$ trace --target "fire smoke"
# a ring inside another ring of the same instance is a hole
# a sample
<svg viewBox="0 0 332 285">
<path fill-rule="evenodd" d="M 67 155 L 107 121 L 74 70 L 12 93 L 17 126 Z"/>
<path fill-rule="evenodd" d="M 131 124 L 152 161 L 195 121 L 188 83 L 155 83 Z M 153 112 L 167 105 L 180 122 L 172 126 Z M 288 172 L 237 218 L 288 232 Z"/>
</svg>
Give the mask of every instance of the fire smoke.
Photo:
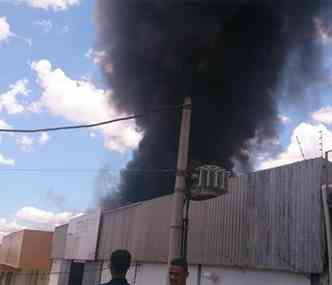
<svg viewBox="0 0 332 285">
<path fill-rule="evenodd" d="M 315 17 L 319 15 L 321 5 L 320 1 L 305 0 L 299 1 L 233 1 L 205 1 L 109 0 L 97 0 L 97 14 L 98 46 L 107 52 L 107 62 L 104 66 L 104 74 L 114 93 L 115 102 L 118 108 L 129 113 L 143 113 L 153 108 L 182 104 L 184 96 L 190 95 L 193 101 L 190 152 L 190 162 L 216 164 L 232 170 L 234 159 L 238 161 L 244 170 L 250 170 L 250 142 L 254 137 L 257 144 L 275 138 L 278 119 L 277 103 L 282 94 L 287 94 L 290 99 L 302 96 L 305 83 L 316 79 L 319 73 L 320 61 L 320 51 L 316 44 Z M 153 114 L 138 120 L 137 124 L 144 132 L 144 136 L 131 161 L 127 164 L 127 169 L 160 169 L 176 167 L 180 114 L 175 112 Z M 147 199 L 170 193 L 174 190 L 174 173 L 147 173 L 123 172 L 120 184 L 120 190 L 123 203 Z M 287 85 L 281 92 L 280 87 L 290 55 L 296 51 L 296 63 L 287 72 Z"/>
</svg>

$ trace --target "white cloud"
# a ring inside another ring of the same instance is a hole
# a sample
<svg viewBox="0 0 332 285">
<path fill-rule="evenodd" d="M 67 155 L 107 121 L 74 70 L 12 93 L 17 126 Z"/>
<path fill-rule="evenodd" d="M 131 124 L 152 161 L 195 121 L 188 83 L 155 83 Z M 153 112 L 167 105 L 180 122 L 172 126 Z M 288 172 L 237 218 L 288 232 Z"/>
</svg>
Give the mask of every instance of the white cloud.
<svg viewBox="0 0 332 285">
<path fill-rule="evenodd" d="M 284 124 L 287 124 L 292 122 L 292 120 L 287 116 L 279 114 L 278 117 L 279 121 Z"/>
<path fill-rule="evenodd" d="M 0 17 L 0 42 L 3 41 L 7 40 L 12 34 L 10 30 L 10 26 L 8 22 L 6 17 Z"/>
<path fill-rule="evenodd" d="M 97 65 L 101 65 L 105 72 L 111 74 L 113 71 L 113 67 L 111 63 L 107 60 L 107 54 L 105 50 L 99 50 L 91 48 L 90 48 L 86 54 L 85 56 L 93 61 L 93 63 Z"/>
<path fill-rule="evenodd" d="M 326 106 L 313 113 L 312 114 L 312 118 L 317 121 L 323 123 L 328 124 L 332 124 L 332 106 Z"/>
<path fill-rule="evenodd" d="M 38 141 L 39 143 L 39 144 L 43 145 L 47 143 L 50 139 L 50 137 L 47 132 L 45 132 L 41 133 L 41 134 Z"/>
<path fill-rule="evenodd" d="M 32 63 L 31 68 L 37 73 L 37 81 L 43 91 L 40 103 L 42 107 L 46 108 L 54 115 L 60 116 L 75 123 L 85 124 L 109 120 L 121 116 L 126 115 L 118 112 L 112 105 L 112 96 L 111 92 L 101 89 L 96 88 L 91 82 L 80 80 L 74 80 L 67 76 L 60 68 L 54 69 L 48 60 L 41 60 Z M 143 135 L 135 129 L 135 123 L 132 121 L 123 121 L 123 122 L 101 126 L 94 129 L 94 131 L 98 131 L 102 133 L 105 139 L 105 146 L 112 150 L 123 152 L 124 151 L 135 148 Z"/>
<path fill-rule="evenodd" d="M 31 104 L 26 107 L 28 111 L 29 111 L 33 113 L 40 113 L 42 108 L 42 105 L 40 101 L 33 101 L 35 102 L 31 102 Z"/>
<path fill-rule="evenodd" d="M 48 20 L 42 19 L 44 20 L 39 20 L 34 22 L 33 24 L 40 27 L 45 33 L 47 33 L 51 31 L 53 27 L 52 21 Z"/>
<path fill-rule="evenodd" d="M 24 3 L 34 8 L 38 8 L 46 10 L 63 11 L 68 9 L 74 6 L 76 6 L 80 4 L 80 0 L 17 0 L 16 2 L 20 3 Z"/>
<path fill-rule="evenodd" d="M 103 63 L 107 55 L 105 50 L 97 50 L 90 48 L 86 54 L 86 57 L 92 60 L 95 64 L 99 64 Z"/>
<path fill-rule="evenodd" d="M 77 214 L 70 212 L 57 212 L 57 213 L 36 208 L 37 207 L 24 207 L 17 211 L 14 218 L 10 221 L 4 218 L 0 218 L 0 244 L 3 237 L 13 232 L 19 231 L 27 228 L 31 229 L 46 230 L 54 230 L 55 227 L 69 222 L 72 219 L 83 214 Z"/>
<path fill-rule="evenodd" d="M 71 219 L 76 217 L 81 214 L 76 214 L 69 212 L 62 212 L 56 213 L 49 211 L 42 210 L 34 207 L 25 207 L 21 209 L 16 213 L 16 218 L 21 221 L 26 222 L 27 222 L 38 225 L 45 225 L 49 227 L 54 227 L 63 224 L 68 223 Z"/>
<path fill-rule="evenodd" d="M 28 44 L 29 47 L 33 46 L 32 45 L 32 40 L 28 38 L 26 38 L 20 35 L 16 34 L 12 32 L 9 24 L 6 17 L 0 17 L 0 43 L 6 41 L 10 38 L 12 37 L 23 41 Z"/>
<path fill-rule="evenodd" d="M 22 151 L 28 152 L 32 151 L 33 143 L 34 145 L 34 140 L 31 136 L 27 135 L 18 135 L 16 139 L 16 143 L 18 144 Z"/>
<path fill-rule="evenodd" d="M 15 160 L 10 158 L 6 158 L 3 154 L 0 154 L 0 164 L 10 166 L 14 166 L 15 164 Z"/>
<path fill-rule="evenodd" d="M 324 149 L 332 149 L 332 132 L 322 124 L 315 125 L 303 122 L 294 129 L 291 137 L 291 141 L 286 150 L 278 155 L 276 158 L 271 159 L 266 159 L 266 156 L 263 156 L 264 161 L 261 162 L 258 168 L 263 169 L 275 167 L 295 162 L 303 159 L 299 145 L 297 141 L 297 137 L 299 139 L 302 149 L 304 153 L 305 159 L 315 158 L 321 156 L 320 146 L 319 143 L 320 131 L 322 131 L 323 137 L 323 145 Z"/>
<path fill-rule="evenodd" d="M 89 135 L 91 139 L 95 139 L 96 137 L 96 133 L 94 132 L 90 132 Z"/>
<path fill-rule="evenodd" d="M 11 126 L 6 122 L 5 121 L 0 119 L 0 129 L 10 129 L 13 127 Z"/>
<path fill-rule="evenodd" d="M 27 96 L 29 95 L 29 91 L 27 87 L 28 83 L 28 79 L 21 79 L 15 83 L 10 85 L 8 90 L 4 93 L 0 94 L 0 112 L 6 111 L 9 114 L 16 114 L 21 113 L 25 111 L 25 108 L 23 104 L 18 101 L 18 97 L 21 96 Z"/>
</svg>

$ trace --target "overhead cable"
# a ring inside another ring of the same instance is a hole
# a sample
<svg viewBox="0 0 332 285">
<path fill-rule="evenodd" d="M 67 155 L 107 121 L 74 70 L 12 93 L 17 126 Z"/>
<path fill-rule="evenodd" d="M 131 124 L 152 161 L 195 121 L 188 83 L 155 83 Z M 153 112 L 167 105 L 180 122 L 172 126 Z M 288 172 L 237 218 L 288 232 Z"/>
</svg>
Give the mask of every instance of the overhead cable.
<svg viewBox="0 0 332 285">
<path fill-rule="evenodd" d="M 54 127 L 50 127 L 31 129 L 20 129 L 4 128 L 0 128 L 0 132 L 11 133 L 31 133 L 46 132 L 50 132 L 64 130 L 69 130 L 85 128 L 91 128 L 118 122 L 123 121 L 125 121 L 135 119 L 147 116 L 152 113 L 159 113 L 169 111 L 177 110 L 187 108 L 191 108 L 191 104 L 182 105 L 178 105 L 169 107 L 164 107 L 156 109 L 150 110 L 143 114 L 137 114 L 124 117 L 117 118 L 105 121 L 98 122 L 89 124 L 85 124 L 65 126 Z"/>
</svg>

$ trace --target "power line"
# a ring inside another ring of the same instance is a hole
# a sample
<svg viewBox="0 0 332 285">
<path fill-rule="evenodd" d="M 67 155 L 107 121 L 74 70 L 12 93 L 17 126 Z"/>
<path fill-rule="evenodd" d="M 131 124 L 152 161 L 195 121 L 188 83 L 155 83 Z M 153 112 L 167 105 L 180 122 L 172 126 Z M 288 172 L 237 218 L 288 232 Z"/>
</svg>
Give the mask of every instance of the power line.
<svg viewBox="0 0 332 285">
<path fill-rule="evenodd" d="M 109 124 L 117 122 L 135 119 L 144 117 L 150 114 L 151 113 L 158 113 L 162 112 L 171 111 L 187 108 L 191 108 L 191 104 L 184 105 L 182 104 L 183 105 L 179 105 L 168 107 L 164 107 L 152 110 L 149 111 L 143 114 L 137 114 L 118 118 L 100 122 L 88 124 L 74 125 L 69 126 L 51 127 L 44 128 L 30 129 L 3 129 L 5 128 L 0 129 L 0 132 L 13 133 L 27 133 L 48 132 L 64 130 L 68 130 L 86 128 L 91 128 Z"/>
</svg>

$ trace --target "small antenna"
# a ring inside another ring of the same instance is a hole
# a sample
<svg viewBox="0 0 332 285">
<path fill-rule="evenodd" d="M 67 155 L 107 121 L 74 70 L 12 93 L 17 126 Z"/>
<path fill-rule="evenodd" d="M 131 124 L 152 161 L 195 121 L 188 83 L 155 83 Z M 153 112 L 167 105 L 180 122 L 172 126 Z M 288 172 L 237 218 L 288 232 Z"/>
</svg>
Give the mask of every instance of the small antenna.
<svg viewBox="0 0 332 285">
<path fill-rule="evenodd" d="M 305 158 L 302 146 L 298 136 L 296 136 L 297 141 L 302 157 L 304 161 L 305 159 Z"/>
<path fill-rule="evenodd" d="M 323 131 L 321 130 L 319 130 L 319 135 L 320 133 L 319 139 L 319 143 L 321 155 L 321 157 L 324 157 L 324 153 L 323 140 Z"/>
</svg>

